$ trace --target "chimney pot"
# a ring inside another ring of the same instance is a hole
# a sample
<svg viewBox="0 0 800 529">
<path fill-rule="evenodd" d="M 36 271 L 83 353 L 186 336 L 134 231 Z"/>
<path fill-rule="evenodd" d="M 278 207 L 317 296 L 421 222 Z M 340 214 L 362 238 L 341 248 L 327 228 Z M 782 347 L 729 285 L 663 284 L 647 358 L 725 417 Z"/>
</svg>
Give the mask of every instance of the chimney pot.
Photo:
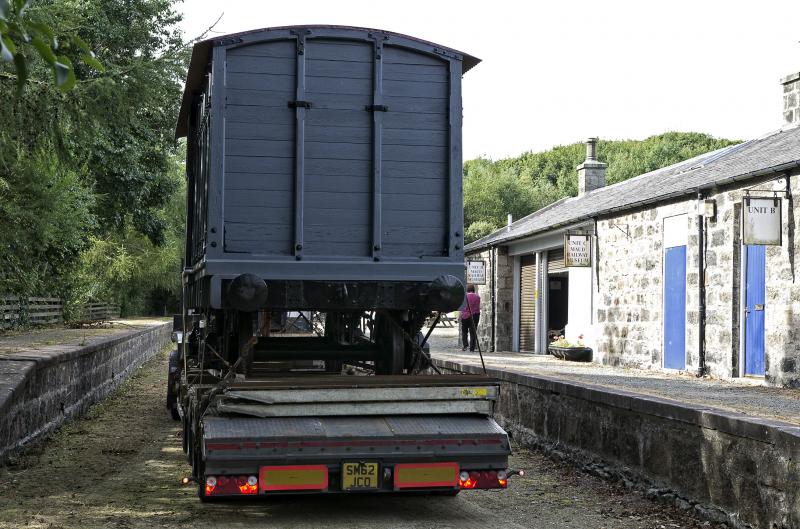
<svg viewBox="0 0 800 529">
<path fill-rule="evenodd" d="M 596 146 L 598 139 L 594 137 L 589 137 L 586 142 L 586 160 L 595 161 L 596 159 Z"/>
</svg>

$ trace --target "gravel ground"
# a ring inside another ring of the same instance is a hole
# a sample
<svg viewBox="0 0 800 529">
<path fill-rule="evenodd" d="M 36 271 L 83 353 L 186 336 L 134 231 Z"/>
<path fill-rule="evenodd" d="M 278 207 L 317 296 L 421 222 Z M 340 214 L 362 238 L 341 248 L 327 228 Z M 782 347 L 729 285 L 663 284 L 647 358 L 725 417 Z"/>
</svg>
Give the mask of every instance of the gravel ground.
<svg viewBox="0 0 800 529">
<path fill-rule="evenodd" d="M 108 400 L 92 408 L 87 416 L 64 426 L 43 443 L 25 453 L 8 467 L 0 469 L 0 528 L 194 528 L 204 527 L 237 528 L 278 527 L 400 529 L 445 528 L 528 527 L 652 529 L 714 527 L 671 507 L 649 501 L 641 495 L 607 483 L 563 463 L 555 463 L 538 453 L 516 449 L 511 465 L 526 470 L 525 478 L 513 479 L 507 491 L 467 491 L 456 497 L 385 495 L 298 496 L 260 501 L 207 504 L 199 503 L 193 487 L 182 487 L 179 480 L 191 471 L 181 450 L 178 425 L 168 417 L 163 405 L 167 349 L 146 364 Z"/>
<path fill-rule="evenodd" d="M 669 399 L 706 408 L 713 408 L 736 412 L 761 418 L 769 418 L 800 425 L 800 390 L 759 385 L 749 380 L 725 380 L 706 377 L 700 379 L 689 373 L 667 373 L 657 370 L 609 367 L 594 363 L 570 362 L 557 359 L 549 355 L 537 355 L 507 352 L 484 354 L 486 367 L 511 371 L 518 373 L 546 376 Z M 434 331 L 430 338 L 431 350 L 433 358 L 480 366 L 478 353 L 462 352 L 458 342 L 458 328 L 441 328 Z"/>
</svg>

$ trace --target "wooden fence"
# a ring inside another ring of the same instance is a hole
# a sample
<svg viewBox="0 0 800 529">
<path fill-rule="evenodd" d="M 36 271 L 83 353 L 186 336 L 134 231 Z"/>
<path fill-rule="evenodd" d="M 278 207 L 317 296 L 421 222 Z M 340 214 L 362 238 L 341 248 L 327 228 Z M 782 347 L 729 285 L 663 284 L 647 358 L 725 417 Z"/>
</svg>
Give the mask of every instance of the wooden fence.
<svg viewBox="0 0 800 529">
<path fill-rule="evenodd" d="M 0 328 L 5 328 L 29 325 L 45 325 L 62 323 L 64 319 L 64 305 L 62 299 L 49 297 L 18 297 L 6 295 L 0 295 Z M 98 321 L 119 318 L 120 314 L 119 304 L 92 302 L 79 307 L 72 319 L 78 321 Z"/>
<path fill-rule="evenodd" d="M 120 306 L 112 303 L 96 303 L 89 303 L 81 306 L 76 319 L 79 321 L 98 321 L 112 319 L 120 317 Z"/>
</svg>

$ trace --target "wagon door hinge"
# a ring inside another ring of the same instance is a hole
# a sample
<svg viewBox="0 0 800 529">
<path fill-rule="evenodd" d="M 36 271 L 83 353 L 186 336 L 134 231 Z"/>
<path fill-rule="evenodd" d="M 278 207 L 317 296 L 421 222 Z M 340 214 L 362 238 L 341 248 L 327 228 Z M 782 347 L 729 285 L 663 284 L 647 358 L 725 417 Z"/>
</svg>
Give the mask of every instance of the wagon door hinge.
<svg viewBox="0 0 800 529">
<path fill-rule="evenodd" d="M 380 111 L 381 112 L 388 112 L 389 108 L 387 105 L 376 105 L 372 104 L 374 105 L 366 105 L 365 108 L 366 111 L 376 112 Z"/>
<path fill-rule="evenodd" d="M 288 107 L 293 109 L 300 108 L 304 108 L 308 109 L 312 108 L 312 103 L 309 101 L 299 100 L 295 100 L 293 101 L 289 101 L 288 103 Z"/>
</svg>

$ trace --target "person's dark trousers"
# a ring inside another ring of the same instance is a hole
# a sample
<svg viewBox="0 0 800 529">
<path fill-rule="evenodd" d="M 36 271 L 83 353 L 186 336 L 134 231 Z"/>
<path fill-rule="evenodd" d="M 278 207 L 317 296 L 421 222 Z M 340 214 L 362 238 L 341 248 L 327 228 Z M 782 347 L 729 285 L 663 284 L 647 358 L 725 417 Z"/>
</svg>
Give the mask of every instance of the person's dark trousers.
<svg viewBox="0 0 800 529">
<path fill-rule="evenodd" d="M 463 348 L 469 347 L 470 351 L 474 352 L 475 348 L 476 348 L 477 338 L 476 330 L 480 319 L 480 313 L 472 315 L 472 319 L 474 322 L 474 326 L 469 318 L 461 320 L 461 328 L 462 344 Z M 469 336 L 469 342 L 467 341 Z"/>
<path fill-rule="evenodd" d="M 470 342 L 469 347 L 471 352 L 475 351 L 477 340 L 477 330 L 480 318 L 480 312 L 472 316 L 473 321 L 475 325 L 470 325 L 469 331 L 470 335 Z"/>
</svg>

